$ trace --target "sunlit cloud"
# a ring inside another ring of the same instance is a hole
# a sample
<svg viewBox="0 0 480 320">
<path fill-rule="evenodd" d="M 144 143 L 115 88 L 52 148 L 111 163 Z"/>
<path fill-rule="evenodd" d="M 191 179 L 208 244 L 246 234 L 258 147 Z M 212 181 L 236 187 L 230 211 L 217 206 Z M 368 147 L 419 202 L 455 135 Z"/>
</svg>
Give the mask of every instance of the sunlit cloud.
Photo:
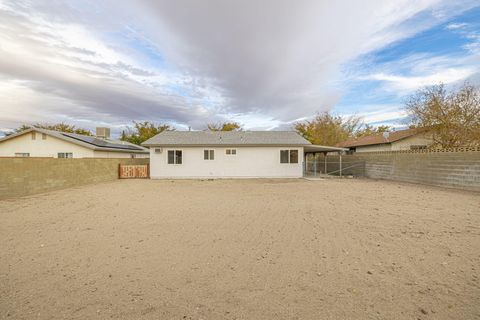
<svg viewBox="0 0 480 320">
<path fill-rule="evenodd" d="M 265 129 L 286 128 L 299 119 L 304 119 L 335 107 L 348 90 L 345 70 L 354 70 L 358 62 L 381 49 L 442 23 L 477 5 L 475 1 L 454 2 L 441 0 L 409 1 L 318 1 L 314 0 L 281 2 L 270 0 L 254 3 L 242 1 L 147 1 L 130 2 L 74 0 L 68 2 L 32 1 L 0 1 L 0 127 L 11 128 L 23 123 L 66 121 L 92 128 L 99 123 L 109 124 L 116 129 L 135 120 L 149 120 L 169 123 L 180 128 L 203 129 L 206 123 L 230 120 L 241 122 L 246 129 Z M 472 65 L 450 65 L 451 61 L 431 67 L 417 60 L 417 72 L 405 72 L 393 66 L 372 66 L 369 73 L 360 72 L 354 81 L 376 81 L 384 84 L 385 89 L 409 90 L 419 86 L 440 81 L 449 83 L 473 76 Z M 468 28 L 461 23 L 449 23 L 445 29 L 459 31 Z M 472 55 L 477 48 L 473 37 L 468 47 Z"/>
</svg>

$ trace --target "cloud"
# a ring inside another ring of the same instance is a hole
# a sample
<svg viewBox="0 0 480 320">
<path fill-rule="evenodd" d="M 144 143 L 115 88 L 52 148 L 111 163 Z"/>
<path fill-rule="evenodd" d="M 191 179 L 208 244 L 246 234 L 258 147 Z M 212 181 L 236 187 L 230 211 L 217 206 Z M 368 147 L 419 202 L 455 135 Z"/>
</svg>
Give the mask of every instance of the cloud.
<svg viewBox="0 0 480 320">
<path fill-rule="evenodd" d="M 413 3 L 409 1 L 364 1 L 360 2 L 344 1 L 327 2 L 326 1 L 263 1 L 259 4 L 250 4 L 243 1 L 210 1 L 208 5 L 195 1 L 143 1 L 149 13 L 149 20 L 158 32 L 147 35 L 160 44 L 162 39 L 169 39 L 167 48 L 162 48 L 168 57 L 188 70 L 195 70 L 195 77 L 201 77 L 222 89 L 228 103 L 227 109 L 232 112 L 259 112 L 283 121 L 320 111 L 330 109 L 338 99 L 339 93 L 329 86 L 330 81 L 337 78 L 340 65 L 354 58 L 382 47 L 437 23 L 443 18 L 436 18 L 445 7 L 437 1 L 425 1 Z"/>
<path fill-rule="evenodd" d="M 381 73 L 371 75 L 365 79 L 374 80 L 389 82 L 390 87 L 394 90 L 399 90 L 403 92 L 415 90 L 422 87 L 434 85 L 441 83 L 448 84 L 454 83 L 463 80 L 476 73 L 477 70 L 470 68 L 464 68 L 458 69 L 450 68 L 431 74 L 423 76 L 402 76 L 385 74 Z"/>
<path fill-rule="evenodd" d="M 446 29 L 450 30 L 454 30 L 463 29 L 469 24 L 465 23 L 451 23 L 446 26 Z"/>
<path fill-rule="evenodd" d="M 130 2 L 77 0 L 68 2 L 59 1 L 7 2 L 0 3 L 0 99 L 10 102 L 1 106 L 0 126 L 6 127 L 23 122 L 36 122 L 40 119 L 68 119 L 91 127 L 100 122 L 121 125 L 133 120 L 153 120 L 200 128 L 207 122 L 229 119 L 240 121 L 248 128 L 271 128 L 332 108 L 340 99 L 342 90 L 339 86 L 342 68 L 360 57 L 429 28 L 472 7 L 476 1 L 465 1 L 453 4 L 449 1 L 429 0 L 413 2 L 405 0 L 387 1 L 379 0 L 359 1 L 280 1 L 268 0 L 257 2 L 212 0 L 208 1 L 167 0 Z M 410 79 L 393 74 L 379 72 L 373 77 L 405 87 L 414 80 L 418 83 L 430 81 L 424 78 Z M 455 75 L 452 71 L 444 77 Z"/>
<path fill-rule="evenodd" d="M 0 92 L 3 101 L 11 101 L 3 106 L 1 122 L 37 122 L 44 118 L 59 119 L 69 118 L 79 121 L 99 122 L 97 121 L 127 123 L 134 119 L 161 119 L 168 122 L 189 123 L 201 125 L 195 121 L 215 118 L 214 113 L 201 105 L 198 97 L 191 97 L 189 102 L 186 97 L 175 92 L 172 88 L 192 86 L 192 81 L 188 76 L 172 72 L 163 72 L 157 75 L 156 70 L 146 69 L 131 57 L 106 45 L 98 39 L 90 35 L 89 30 L 82 25 L 53 22 L 32 14 L 19 13 L 8 8 L 1 8 L 0 20 L 6 23 L 0 24 L 0 41 L 0 76 L 3 80 Z M 55 101 L 55 104 L 40 104 L 39 101 Z M 16 90 L 10 89 L 13 83 Z M 31 99 L 24 99 L 27 94 Z M 19 103 L 26 100 L 30 103 Z"/>
</svg>

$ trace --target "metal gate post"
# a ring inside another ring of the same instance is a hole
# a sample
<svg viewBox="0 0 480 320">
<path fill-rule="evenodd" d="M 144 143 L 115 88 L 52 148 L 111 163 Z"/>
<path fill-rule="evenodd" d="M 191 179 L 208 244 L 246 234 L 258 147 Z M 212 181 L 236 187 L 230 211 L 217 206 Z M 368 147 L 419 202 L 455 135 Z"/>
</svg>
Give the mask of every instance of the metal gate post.
<svg viewBox="0 0 480 320">
<path fill-rule="evenodd" d="M 339 163 L 340 169 L 339 167 L 340 171 L 340 177 L 342 177 L 342 154 L 343 153 L 339 152 L 339 157 L 340 155 L 339 159 Z"/>
<path fill-rule="evenodd" d="M 324 172 L 326 176 L 328 174 L 327 165 L 327 157 L 328 153 L 326 152 L 324 152 L 324 160 L 325 172 Z"/>
</svg>

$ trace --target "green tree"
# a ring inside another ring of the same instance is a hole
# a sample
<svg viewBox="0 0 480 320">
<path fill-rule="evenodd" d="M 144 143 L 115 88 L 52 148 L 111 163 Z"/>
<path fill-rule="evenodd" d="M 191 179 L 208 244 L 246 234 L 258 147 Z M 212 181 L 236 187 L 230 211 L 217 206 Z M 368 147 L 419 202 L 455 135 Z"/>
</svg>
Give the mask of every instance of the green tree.
<svg viewBox="0 0 480 320">
<path fill-rule="evenodd" d="M 355 134 L 356 137 L 363 137 L 378 134 L 391 131 L 391 127 L 386 125 L 384 125 L 376 127 L 366 124 L 365 126 L 358 130 Z"/>
<path fill-rule="evenodd" d="M 356 116 L 344 117 L 337 115 L 333 115 L 327 111 L 316 116 L 313 120 L 296 123 L 294 127 L 296 131 L 313 144 L 333 146 L 354 136 L 361 126 L 361 118 Z"/>
<path fill-rule="evenodd" d="M 433 86 L 424 88 L 418 91 L 410 97 L 405 104 L 405 108 L 407 112 L 410 126 L 428 128 L 432 133 L 433 139 L 436 145 L 445 148 L 449 148 L 480 145 L 480 92 L 479 88 L 466 83 L 457 90 L 448 92 L 443 84 Z"/>
<path fill-rule="evenodd" d="M 207 129 L 210 131 L 241 131 L 242 129 L 241 125 L 239 123 L 235 122 L 226 122 L 222 123 L 216 123 L 218 124 L 213 123 L 207 124 Z"/>
<path fill-rule="evenodd" d="M 133 121 L 134 125 L 133 127 L 127 127 L 127 129 L 122 131 L 120 140 L 129 142 L 135 144 L 139 145 L 145 141 L 160 133 L 164 131 L 171 131 L 175 130 L 175 129 L 166 124 L 158 125 L 154 123 L 149 121 L 139 122 Z"/>
<path fill-rule="evenodd" d="M 18 133 L 29 129 L 33 126 L 31 126 L 24 124 L 19 127 L 15 129 L 14 130 L 15 133 Z"/>
<path fill-rule="evenodd" d="M 25 124 L 15 129 L 15 132 L 20 132 L 31 128 L 32 127 L 56 131 L 86 135 L 91 136 L 92 134 L 90 130 L 82 128 L 78 128 L 74 125 L 67 124 L 63 122 L 55 124 L 41 123 L 34 124 L 33 126 L 25 125 Z"/>
</svg>

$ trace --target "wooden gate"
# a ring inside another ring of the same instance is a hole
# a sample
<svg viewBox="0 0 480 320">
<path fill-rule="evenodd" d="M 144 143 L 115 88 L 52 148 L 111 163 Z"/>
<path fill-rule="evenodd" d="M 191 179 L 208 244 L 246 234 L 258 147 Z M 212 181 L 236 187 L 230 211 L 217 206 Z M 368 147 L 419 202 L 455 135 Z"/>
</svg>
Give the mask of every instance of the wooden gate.
<svg viewBox="0 0 480 320">
<path fill-rule="evenodd" d="M 148 164 L 144 165 L 125 165 L 119 164 L 119 179 L 148 179 L 149 177 L 149 166 Z"/>
</svg>

